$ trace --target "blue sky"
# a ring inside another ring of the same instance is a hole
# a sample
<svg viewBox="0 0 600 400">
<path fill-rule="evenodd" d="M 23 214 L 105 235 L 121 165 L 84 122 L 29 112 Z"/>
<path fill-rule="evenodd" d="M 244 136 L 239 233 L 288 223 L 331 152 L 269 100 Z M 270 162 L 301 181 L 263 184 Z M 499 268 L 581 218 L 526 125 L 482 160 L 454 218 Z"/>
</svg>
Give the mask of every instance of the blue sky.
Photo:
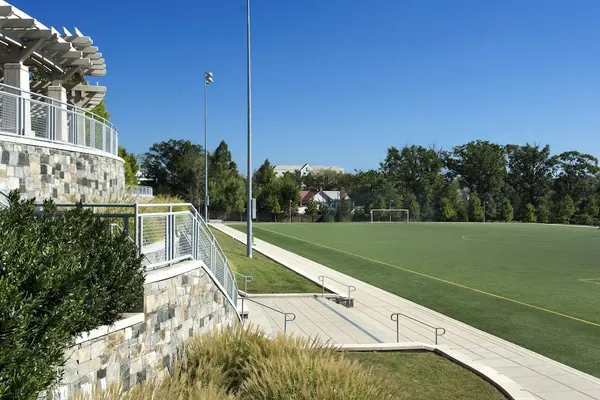
<svg viewBox="0 0 600 400">
<path fill-rule="evenodd" d="M 376 168 L 390 145 L 431 144 L 447 148 L 476 139 L 522 144 L 526 142 L 550 143 L 554 153 L 574 149 L 600 156 L 600 3 L 596 0 L 555 1 L 551 0 L 371 0 L 252 0 L 253 111 L 253 156 L 255 168 L 267 157 L 275 164 L 303 164 L 336 165 L 351 170 Z M 120 144 L 136 153 L 144 153 L 153 142 L 182 138 L 203 144 L 203 71 L 212 70 L 216 82 L 209 87 L 209 149 L 213 150 L 222 138 L 227 141 L 241 172 L 246 172 L 245 0 L 124 1 L 80 2 L 41 2 L 37 0 L 12 0 L 13 4 L 48 26 L 77 28 L 94 39 L 107 61 L 107 76 L 98 81 L 108 87 L 107 106 L 120 133 Z"/>
</svg>

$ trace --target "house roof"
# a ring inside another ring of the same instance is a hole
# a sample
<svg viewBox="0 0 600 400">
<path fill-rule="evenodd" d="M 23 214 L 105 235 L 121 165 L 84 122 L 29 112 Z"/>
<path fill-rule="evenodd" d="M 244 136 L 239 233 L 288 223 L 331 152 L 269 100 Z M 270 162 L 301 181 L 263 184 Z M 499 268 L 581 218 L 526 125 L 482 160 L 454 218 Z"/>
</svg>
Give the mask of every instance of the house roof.
<svg viewBox="0 0 600 400">
<path fill-rule="evenodd" d="M 334 200 L 340 200 L 341 198 L 340 191 L 320 191 L 319 193 L 324 196 L 328 198 L 333 201 Z M 350 198 L 346 192 L 345 195 L 344 199 L 346 200 L 350 200 Z"/>
<path fill-rule="evenodd" d="M 300 191 L 300 201 L 309 200 L 316 194 L 314 193 L 316 192 L 308 190 L 310 191 Z"/>
</svg>

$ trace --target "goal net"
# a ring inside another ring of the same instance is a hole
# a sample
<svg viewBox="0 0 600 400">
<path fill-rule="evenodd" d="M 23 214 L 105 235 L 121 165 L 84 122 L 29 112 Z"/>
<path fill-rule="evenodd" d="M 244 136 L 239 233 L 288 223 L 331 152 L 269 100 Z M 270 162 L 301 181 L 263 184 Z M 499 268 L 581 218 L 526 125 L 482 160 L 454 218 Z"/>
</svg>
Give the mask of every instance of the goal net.
<svg viewBox="0 0 600 400">
<path fill-rule="evenodd" d="M 382 222 L 403 222 L 410 223 L 409 209 L 372 209 L 370 213 L 371 217 L 371 223 Z"/>
</svg>

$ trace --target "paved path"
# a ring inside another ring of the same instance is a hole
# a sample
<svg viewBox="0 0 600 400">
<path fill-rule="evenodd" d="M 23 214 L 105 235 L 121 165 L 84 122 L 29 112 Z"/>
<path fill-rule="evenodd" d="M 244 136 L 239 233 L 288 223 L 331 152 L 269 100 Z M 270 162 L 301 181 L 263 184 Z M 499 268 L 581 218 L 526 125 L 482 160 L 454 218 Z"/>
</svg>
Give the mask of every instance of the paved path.
<svg viewBox="0 0 600 400">
<path fill-rule="evenodd" d="M 255 250 L 313 281 L 317 282 L 318 276 L 325 275 L 349 285 L 355 285 L 357 290 L 352 293 L 354 300 L 354 308 L 341 312 L 356 325 L 360 326 L 380 341 L 389 342 L 396 342 L 396 323 L 390 320 L 390 313 L 400 312 L 433 326 L 445 328 L 447 333 L 439 339 L 439 344 L 468 356 L 474 360 L 490 367 L 507 376 L 513 380 L 536 398 L 547 400 L 583 400 L 600 399 L 600 380 L 596 378 L 519 346 L 477 329 L 371 285 L 334 270 L 325 266 L 255 238 Z M 423 342 L 434 343 L 434 330 L 407 319 L 401 319 L 400 330 L 401 334 L 400 341 Z M 245 244 L 246 234 L 222 224 L 215 224 L 216 228 Z M 281 304 L 281 298 L 269 299 L 271 305 L 294 308 L 300 304 Z M 306 329 L 304 319 L 290 324 L 297 333 Z M 347 287 L 330 282 L 330 288 L 341 294 L 347 293 Z M 329 337 L 338 343 L 342 343 L 343 337 L 339 337 L 332 330 Z M 321 314 L 316 312 L 313 318 L 316 325 L 322 324 Z M 306 311 L 303 316 L 308 318 L 312 314 Z M 279 324 L 272 322 L 272 327 L 276 329 Z M 307 303 L 301 307 L 312 307 Z M 367 335 L 373 342 L 377 342 Z"/>
</svg>

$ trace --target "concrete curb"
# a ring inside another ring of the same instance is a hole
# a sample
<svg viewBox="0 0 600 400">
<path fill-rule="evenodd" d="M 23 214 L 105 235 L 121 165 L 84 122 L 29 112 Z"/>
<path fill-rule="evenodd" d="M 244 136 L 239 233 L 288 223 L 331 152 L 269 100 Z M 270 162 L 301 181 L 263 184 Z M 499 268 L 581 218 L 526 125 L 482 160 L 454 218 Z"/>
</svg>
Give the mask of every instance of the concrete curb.
<svg viewBox="0 0 600 400">
<path fill-rule="evenodd" d="M 471 360 L 460 352 L 448 349 L 443 346 L 437 346 L 424 343 L 414 342 L 408 343 L 393 343 L 371 344 L 345 344 L 333 346 L 340 351 L 357 352 L 371 352 L 394 351 L 398 352 L 421 351 L 430 351 L 458 364 L 483 378 L 495 387 L 506 396 L 509 400 L 536 400 L 533 396 L 510 378 L 479 362 Z"/>
</svg>

